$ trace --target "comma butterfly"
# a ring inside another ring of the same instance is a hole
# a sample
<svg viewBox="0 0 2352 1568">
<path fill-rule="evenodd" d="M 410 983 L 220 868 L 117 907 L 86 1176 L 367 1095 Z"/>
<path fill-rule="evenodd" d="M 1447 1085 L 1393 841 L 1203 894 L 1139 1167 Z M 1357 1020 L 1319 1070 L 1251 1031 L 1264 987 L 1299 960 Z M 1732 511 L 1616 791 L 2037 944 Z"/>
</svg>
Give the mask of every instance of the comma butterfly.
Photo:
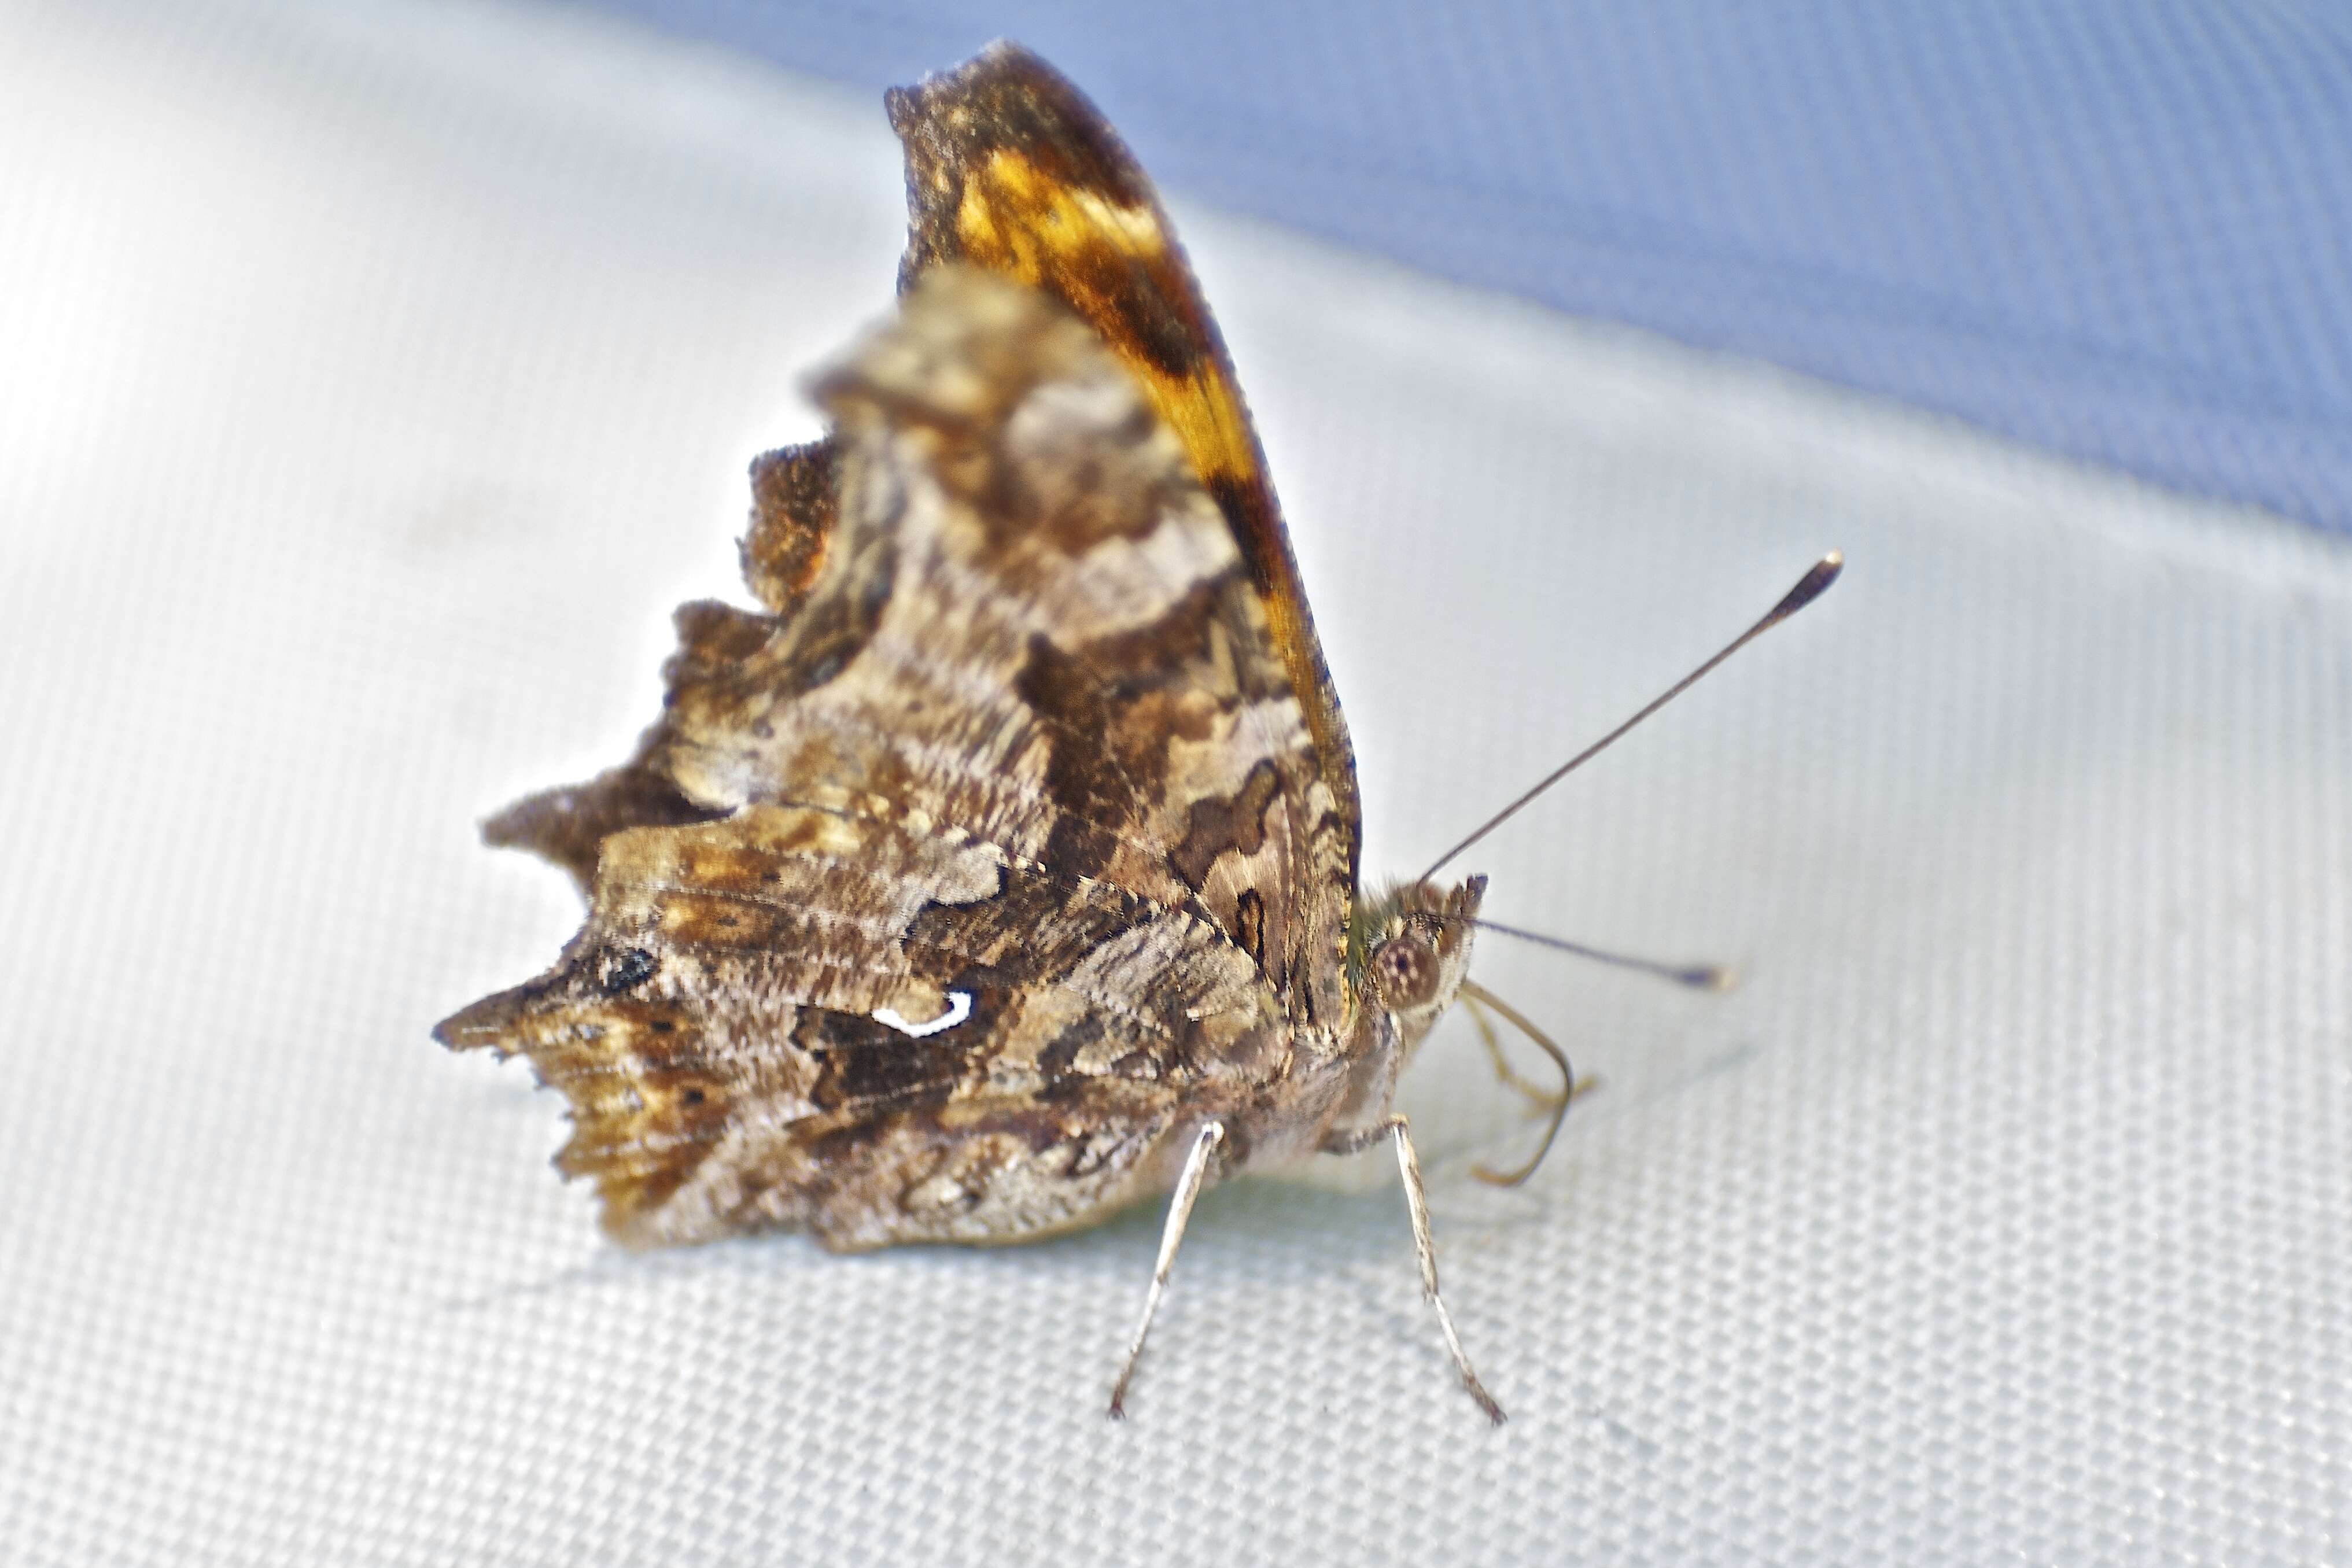
<svg viewBox="0 0 2352 1568">
<path fill-rule="evenodd" d="M 1118 1415 L 1197 1193 L 1247 1166 L 1394 1140 L 1426 1295 L 1465 1387 L 1499 1422 L 1441 1300 L 1422 1185 L 1406 1123 L 1390 1106 L 1400 1073 L 1437 1018 L 1463 997 L 1485 878 L 1367 891 L 1360 876 L 1358 792 L 1349 740 L 1229 357 L 1152 188 L 1111 130 L 1073 86 L 1030 52 L 1004 44 L 886 100 L 906 150 L 911 219 L 897 315 L 815 383 L 832 434 L 758 459 L 743 567 L 759 612 L 701 601 L 680 609 L 665 709 L 629 762 L 587 783 L 525 799 L 485 825 L 489 842 L 530 848 L 572 871 L 592 903 L 587 921 L 549 973 L 460 1010 L 435 1030 L 447 1046 L 522 1053 L 569 1100 L 575 1131 L 556 1163 L 597 1183 L 606 1230 L 628 1245 L 674 1245 L 788 1226 L 844 1251 L 911 1241 L 1024 1241 L 1090 1225 L 1150 1194 L 1174 1194 L 1144 1314 L 1110 1401 Z M 1825 587 L 1832 557 L 1764 623 Z"/>
</svg>

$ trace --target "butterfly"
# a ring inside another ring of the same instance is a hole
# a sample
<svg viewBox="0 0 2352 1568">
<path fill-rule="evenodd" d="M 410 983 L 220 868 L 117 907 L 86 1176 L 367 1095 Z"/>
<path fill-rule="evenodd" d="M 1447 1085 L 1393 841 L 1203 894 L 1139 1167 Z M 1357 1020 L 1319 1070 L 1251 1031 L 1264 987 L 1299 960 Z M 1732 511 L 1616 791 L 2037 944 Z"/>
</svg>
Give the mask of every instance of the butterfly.
<svg viewBox="0 0 2352 1568">
<path fill-rule="evenodd" d="M 488 842 L 530 849 L 571 871 L 591 904 L 585 924 L 545 975 L 463 1009 L 434 1031 L 449 1047 L 521 1054 L 568 1099 L 574 1129 L 556 1165 L 596 1183 L 605 1230 L 628 1246 L 667 1246 L 793 1227 L 841 1251 L 909 1242 L 1023 1242 L 1092 1225 L 1147 1197 L 1173 1195 L 1144 1311 L 1109 1401 L 1118 1415 L 1199 1191 L 1247 1167 L 1392 1142 L 1402 1174 L 1423 1290 L 1464 1387 L 1499 1423 L 1441 1297 L 1423 1184 L 1406 1120 L 1391 1109 L 1398 1078 L 1437 1018 L 1464 995 L 1485 879 L 1365 885 L 1354 758 L 1260 449 L 1216 326 L 1150 183 L 1097 110 L 1034 53 L 1006 42 L 885 100 L 906 152 L 910 221 L 897 313 L 814 383 L 831 434 L 756 459 L 742 569 L 758 610 L 699 601 L 680 609 L 663 712 L 623 767 L 517 802 L 484 824 Z"/>
</svg>

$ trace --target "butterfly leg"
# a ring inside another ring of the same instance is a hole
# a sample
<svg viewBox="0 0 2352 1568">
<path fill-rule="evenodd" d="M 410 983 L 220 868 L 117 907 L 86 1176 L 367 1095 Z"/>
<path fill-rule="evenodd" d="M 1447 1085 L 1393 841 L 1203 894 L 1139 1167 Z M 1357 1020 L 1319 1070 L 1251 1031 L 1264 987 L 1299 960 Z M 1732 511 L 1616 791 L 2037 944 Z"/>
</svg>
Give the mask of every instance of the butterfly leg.
<svg viewBox="0 0 2352 1568">
<path fill-rule="evenodd" d="M 1512 1067 L 1505 1054 L 1490 1018 L 1475 998 L 1465 996 L 1462 1000 L 1477 1030 L 1497 1079 L 1548 1113 L 1558 1111 L 1570 1099 L 1594 1087 L 1596 1081 L 1588 1078 L 1569 1088 L 1549 1091 L 1528 1080 Z"/>
<path fill-rule="evenodd" d="M 1115 1419 L 1123 1418 L 1125 1396 L 1160 1301 L 1192 1207 L 1204 1183 L 1211 1156 L 1226 1134 L 1223 1124 L 1212 1121 L 1202 1127 L 1189 1154 L 1171 1198 L 1152 1279 L 1142 1313 L 1110 1398 L 1108 1415 Z"/>
<path fill-rule="evenodd" d="M 1495 1425 L 1506 1421 L 1506 1414 L 1481 1383 L 1467 1358 L 1452 1319 L 1440 1292 L 1435 1254 L 1422 1175 L 1404 1117 L 1400 1114 L 1368 1129 L 1337 1138 L 1324 1145 L 1324 1152 L 1344 1155 L 1359 1151 L 1385 1135 L 1392 1135 L 1404 1186 L 1424 1296 L 1433 1311 L 1451 1358 L 1465 1389 Z"/>
</svg>

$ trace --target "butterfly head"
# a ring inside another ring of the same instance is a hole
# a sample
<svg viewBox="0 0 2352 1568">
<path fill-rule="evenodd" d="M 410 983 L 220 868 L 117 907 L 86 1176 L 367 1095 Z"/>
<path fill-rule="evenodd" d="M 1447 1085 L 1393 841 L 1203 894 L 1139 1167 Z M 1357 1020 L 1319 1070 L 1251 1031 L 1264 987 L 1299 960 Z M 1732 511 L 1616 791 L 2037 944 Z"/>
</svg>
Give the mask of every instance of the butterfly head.
<svg viewBox="0 0 2352 1568">
<path fill-rule="evenodd" d="M 1427 880 L 1397 885 L 1359 904 L 1350 922 L 1349 970 L 1357 995 L 1366 1004 L 1381 1007 L 1393 1016 L 1407 1047 L 1416 1042 L 1454 1000 L 1467 974 L 1475 929 L 1473 923 L 1487 883 L 1485 876 L 1474 876 L 1449 887 Z"/>
</svg>

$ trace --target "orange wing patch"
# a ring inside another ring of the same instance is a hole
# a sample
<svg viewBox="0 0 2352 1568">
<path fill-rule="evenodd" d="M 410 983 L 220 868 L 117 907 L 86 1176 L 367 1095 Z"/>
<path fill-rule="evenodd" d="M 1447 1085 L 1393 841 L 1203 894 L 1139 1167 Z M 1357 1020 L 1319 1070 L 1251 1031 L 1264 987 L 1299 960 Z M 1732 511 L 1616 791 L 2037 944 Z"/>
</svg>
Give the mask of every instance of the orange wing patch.
<svg viewBox="0 0 2352 1568">
<path fill-rule="evenodd" d="M 1008 277 L 1057 298 L 1090 324 L 1136 379 L 1225 516 L 1265 606 L 1272 640 L 1309 727 L 1320 775 L 1332 793 L 1342 826 L 1348 885 L 1356 884 L 1360 811 L 1351 745 L 1323 658 L 1260 449 L 1220 335 L 1150 182 L 1108 124 L 1073 85 L 1031 52 L 1001 42 L 960 68 L 885 95 L 890 120 L 906 147 L 910 234 L 899 279 L 902 291 L 934 266 L 961 262 Z"/>
<path fill-rule="evenodd" d="M 997 148 L 963 182 L 953 220 L 963 259 L 1059 296 L 1098 330 L 1140 382 L 1156 413 L 1175 432 L 1203 484 L 1263 485 L 1262 457 L 1222 356 L 1205 352 L 1195 340 L 1175 353 L 1163 337 L 1147 336 L 1130 304 L 1139 282 L 1161 297 L 1192 287 L 1191 277 L 1153 204 L 1124 204 L 1095 189 L 1057 182 L 1018 149 Z"/>
</svg>

